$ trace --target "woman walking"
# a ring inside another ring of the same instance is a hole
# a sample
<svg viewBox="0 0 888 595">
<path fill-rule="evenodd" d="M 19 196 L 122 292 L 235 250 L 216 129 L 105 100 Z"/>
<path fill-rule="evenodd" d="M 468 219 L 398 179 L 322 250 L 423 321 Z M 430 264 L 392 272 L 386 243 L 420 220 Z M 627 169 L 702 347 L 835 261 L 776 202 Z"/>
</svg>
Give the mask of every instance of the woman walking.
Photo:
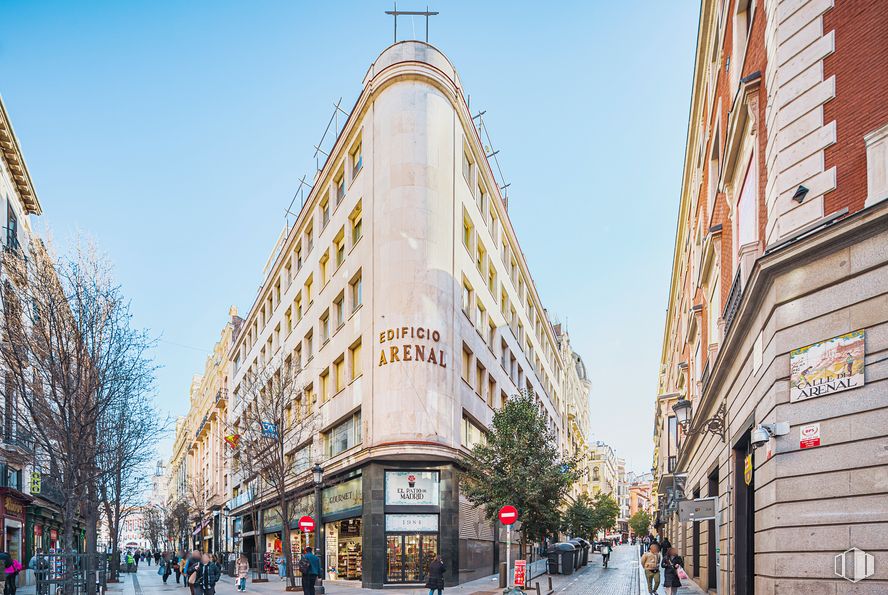
<svg viewBox="0 0 888 595">
<path fill-rule="evenodd" d="M 436 555 L 429 567 L 429 577 L 425 586 L 429 589 L 429 595 L 435 595 L 433 591 L 437 590 L 437 595 L 443 595 L 445 565 L 440 555 Z"/>
<path fill-rule="evenodd" d="M 667 549 L 662 562 L 662 566 L 664 570 L 663 577 L 663 585 L 666 589 L 667 595 L 676 595 L 681 584 L 682 574 L 686 578 L 687 576 L 683 569 L 684 562 L 681 556 L 677 555 L 677 550 L 673 546 Z"/>
<path fill-rule="evenodd" d="M 241 554 L 237 561 L 236 565 L 237 589 L 240 592 L 246 592 L 246 586 L 249 570 L 249 561 L 245 554 Z"/>
</svg>

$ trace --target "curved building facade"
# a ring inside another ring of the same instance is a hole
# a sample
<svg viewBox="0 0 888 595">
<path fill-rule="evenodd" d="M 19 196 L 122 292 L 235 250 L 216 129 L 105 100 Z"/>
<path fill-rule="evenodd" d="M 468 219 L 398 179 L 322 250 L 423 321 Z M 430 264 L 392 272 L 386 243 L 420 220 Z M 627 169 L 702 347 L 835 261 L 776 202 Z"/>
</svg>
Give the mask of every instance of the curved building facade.
<svg viewBox="0 0 888 595">
<path fill-rule="evenodd" d="M 279 244 L 258 296 L 232 346 L 230 423 L 236 428 L 250 402 L 242 385 L 253 370 L 277 361 L 292 361 L 305 377 L 297 418 L 313 415 L 320 419 L 317 435 L 293 454 L 299 473 L 292 486 L 296 510 L 315 515 L 311 467 L 319 462 L 324 468 L 320 538 L 329 579 L 359 581 L 366 587 L 424 582 L 430 557 L 440 552 L 447 562 L 449 585 L 492 574 L 504 553 L 491 524 L 458 494 L 459 454 L 480 439 L 495 410 L 520 389 L 532 391 L 564 450 L 570 444 L 562 399 L 563 361 L 557 338 L 539 298 L 467 106 L 458 74 L 444 55 L 428 44 L 409 40 L 387 48 L 369 68 L 361 94 L 298 216 Z M 232 472 L 231 508 L 233 547 L 259 556 L 282 548 L 282 522 L 269 497 L 239 472 Z M 305 545 L 297 534 L 289 545 L 295 550 Z"/>
</svg>

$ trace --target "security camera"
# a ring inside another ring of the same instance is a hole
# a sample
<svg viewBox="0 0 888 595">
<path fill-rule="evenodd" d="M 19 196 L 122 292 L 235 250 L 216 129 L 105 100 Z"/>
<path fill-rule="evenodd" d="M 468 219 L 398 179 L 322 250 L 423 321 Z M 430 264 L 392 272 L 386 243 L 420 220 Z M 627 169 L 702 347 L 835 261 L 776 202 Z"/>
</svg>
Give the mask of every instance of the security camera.
<svg viewBox="0 0 888 595">
<path fill-rule="evenodd" d="M 769 424 L 760 424 L 751 430 L 750 435 L 751 448 L 755 449 L 766 445 L 772 436 L 781 436 L 789 433 L 789 424 L 784 422 Z"/>
</svg>

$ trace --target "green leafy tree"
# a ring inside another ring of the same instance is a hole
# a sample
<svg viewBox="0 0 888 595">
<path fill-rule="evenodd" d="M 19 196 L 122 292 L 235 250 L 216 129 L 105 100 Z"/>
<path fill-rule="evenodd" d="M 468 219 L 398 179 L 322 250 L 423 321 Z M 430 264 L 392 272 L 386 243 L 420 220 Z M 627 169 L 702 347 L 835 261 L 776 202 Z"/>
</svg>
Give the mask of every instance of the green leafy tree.
<svg viewBox="0 0 888 595">
<path fill-rule="evenodd" d="M 591 524 L 593 529 L 593 533 L 601 530 L 606 531 L 614 527 L 619 513 L 619 505 L 613 497 L 607 494 L 599 493 L 594 496 L 592 503 L 592 517 Z"/>
<path fill-rule="evenodd" d="M 472 504 L 483 508 L 487 519 L 493 521 L 502 506 L 510 504 L 517 508 L 522 525 L 521 538 L 522 551 L 528 539 L 540 540 L 561 527 L 561 506 L 570 487 L 577 478 L 577 461 L 562 459 L 557 447 L 555 436 L 531 393 L 523 392 L 510 398 L 502 408 L 494 413 L 492 425 L 483 442 L 474 446 L 469 454 L 463 457 L 461 465 L 464 470 L 460 477 L 461 491 Z"/>
<path fill-rule="evenodd" d="M 643 510 L 639 510 L 631 516 L 628 522 L 630 528 L 637 537 L 643 537 L 648 535 L 651 522 L 650 514 Z"/>
<path fill-rule="evenodd" d="M 572 537 L 594 538 L 595 527 L 594 526 L 594 512 L 591 501 L 586 495 L 580 495 L 576 500 L 567 505 L 563 515 L 562 530 Z"/>
</svg>

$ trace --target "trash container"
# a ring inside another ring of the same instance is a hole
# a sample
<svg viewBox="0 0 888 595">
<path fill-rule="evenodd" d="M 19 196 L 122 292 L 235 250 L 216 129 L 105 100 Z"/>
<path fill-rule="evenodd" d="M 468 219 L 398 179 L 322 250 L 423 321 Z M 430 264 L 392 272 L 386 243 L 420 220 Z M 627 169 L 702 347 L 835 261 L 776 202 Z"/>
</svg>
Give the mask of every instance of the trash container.
<svg viewBox="0 0 888 595">
<path fill-rule="evenodd" d="M 546 551 L 546 555 L 548 560 L 547 569 L 548 574 L 560 574 L 560 557 L 558 552 L 554 548 Z"/>
<path fill-rule="evenodd" d="M 550 573 L 557 574 L 569 575 L 573 573 L 575 569 L 575 559 L 576 547 L 572 544 L 568 542 L 561 542 L 553 545 L 548 554 L 549 558 Z M 557 571 L 553 573 L 551 569 L 553 555 L 557 561 Z"/>
<path fill-rule="evenodd" d="M 575 540 L 579 543 L 577 555 L 580 560 L 580 566 L 584 566 L 588 565 L 589 559 L 589 555 L 590 545 L 588 541 L 582 538 L 578 538 Z"/>
<path fill-rule="evenodd" d="M 574 561 L 574 566 L 575 570 L 579 569 L 583 565 L 582 558 L 582 545 L 578 538 L 574 538 L 567 541 L 575 546 Z"/>
</svg>

